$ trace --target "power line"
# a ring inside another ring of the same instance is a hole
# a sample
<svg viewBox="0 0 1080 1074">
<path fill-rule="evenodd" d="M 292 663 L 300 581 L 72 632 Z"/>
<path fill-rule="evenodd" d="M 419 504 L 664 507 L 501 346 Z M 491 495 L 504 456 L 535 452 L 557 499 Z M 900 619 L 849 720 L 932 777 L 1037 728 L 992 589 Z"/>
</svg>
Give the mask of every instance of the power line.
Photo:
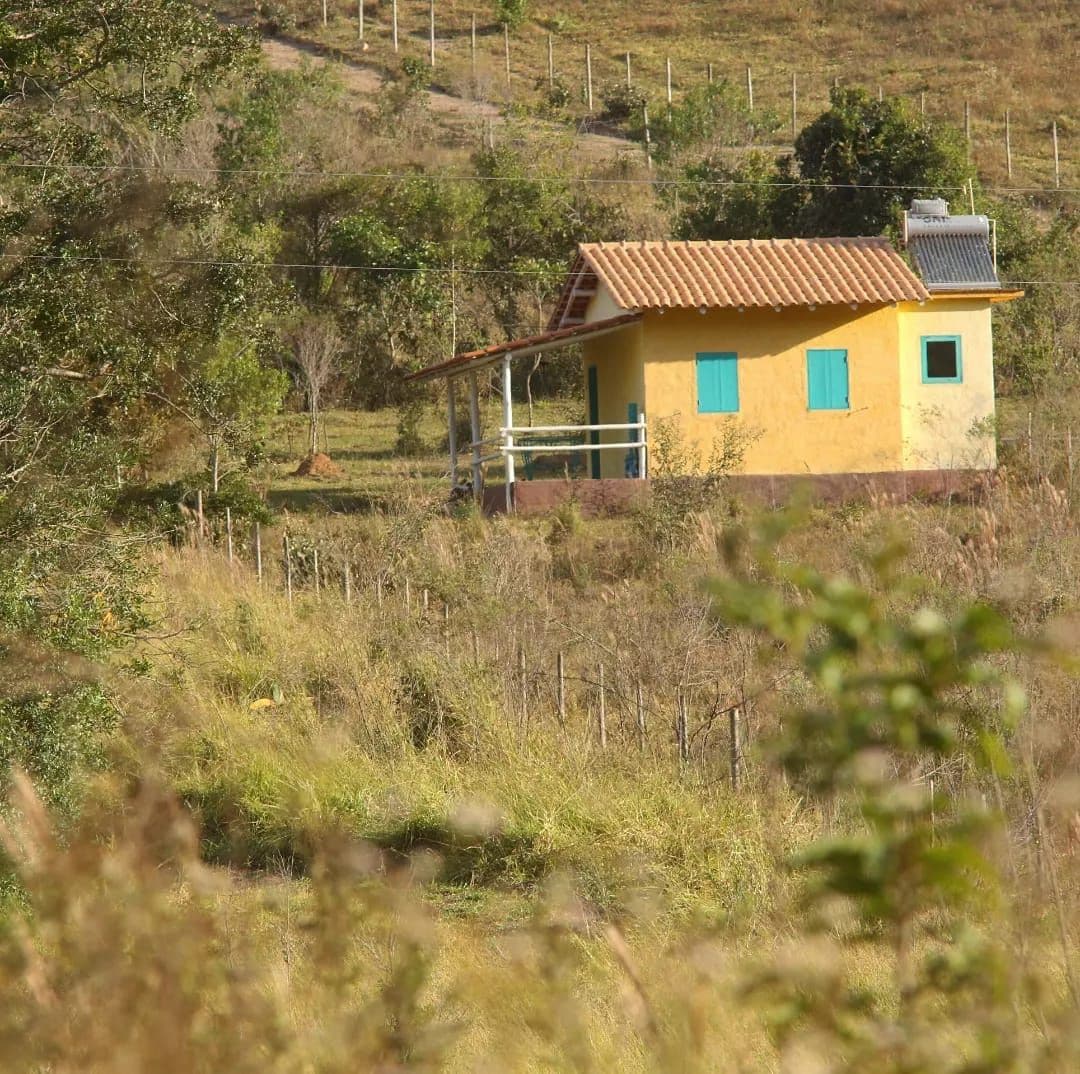
<svg viewBox="0 0 1080 1074">
<path fill-rule="evenodd" d="M 284 170 L 249 168 L 182 167 L 118 164 L 85 165 L 69 163 L 0 161 L 0 169 L 59 171 L 93 174 L 114 171 L 141 174 L 153 173 L 167 177 L 197 175 L 230 175 L 254 177 L 342 179 L 346 178 L 406 182 L 471 182 L 521 184 L 579 184 L 603 186 L 706 187 L 755 187 L 908 191 L 924 191 L 931 188 L 924 184 L 841 183 L 820 181 L 729 179 L 724 180 L 650 177 L 596 177 L 496 176 L 454 173 L 397 173 L 296 169 Z M 1080 188 L 988 185 L 980 188 L 986 192 L 1027 194 L 1080 194 Z M 934 184 L 933 189 L 967 193 L 968 185 Z"/>
<path fill-rule="evenodd" d="M 551 273 L 537 270 L 468 268 L 444 266 L 414 267 L 383 265 L 355 265 L 338 263 L 266 262 L 204 258 L 167 258 L 50 254 L 28 254 L 0 251 L 0 259 L 24 261 L 65 262 L 83 264 L 137 264 L 192 267 L 214 267 L 298 270 L 338 270 L 379 274 L 413 274 L 535 277 L 549 277 Z M 1050 286 L 1080 286 L 1080 279 L 1066 280 L 1032 280 L 1010 280 L 1007 286 L 1014 287 L 1045 285 Z M 758 274 L 742 274 L 744 278 L 767 282 L 778 276 L 788 279 L 827 281 L 828 277 L 777 272 L 774 276 L 768 277 Z"/>
</svg>

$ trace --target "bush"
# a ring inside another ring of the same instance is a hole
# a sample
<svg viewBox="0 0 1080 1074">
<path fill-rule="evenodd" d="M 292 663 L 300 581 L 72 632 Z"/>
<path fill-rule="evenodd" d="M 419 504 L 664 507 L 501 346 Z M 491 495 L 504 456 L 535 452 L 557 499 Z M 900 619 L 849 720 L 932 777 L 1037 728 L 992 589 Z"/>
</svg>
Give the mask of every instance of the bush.
<svg viewBox="0 0 1080 1074">
<path fill-rule="evenodd" d="M 494 0 L 494 11 L 497 22 L 513 30 L 519 29 L 527 17 L 528 0 Z"/>
<path fill-rule="evenodd" d="M 47 692 L 16 699 L 0 699 L 0 778 L 5 798 L 12 768 L 19 767 L 28 774 L 45 804 L 62 815 L 70 816 L 77 810 L 86 776 L 105 765 L 104 739 L 118 724 L 117 712 L 99 686 L 82 684 L 62 693 Z"/>
<path fill-rule="evenodd" d="M 631 121 L 641 123 L 644 107 L 647 103 L 647 95 L 643 89 L 620 82 L 603 84 L 600 92 L 603 108 L 599 116 L 604 121 L 615 124 L 627 123 Z"/>
<path fill-rule="evenodd" d="M 395 453 L 400 456 L 415 457 L 425 453 L 425 444 L 420 431 L 424 408 L 424 400 L 415 394 L 398 407 L 397 437 L 395 444 Z"/>
</svg>

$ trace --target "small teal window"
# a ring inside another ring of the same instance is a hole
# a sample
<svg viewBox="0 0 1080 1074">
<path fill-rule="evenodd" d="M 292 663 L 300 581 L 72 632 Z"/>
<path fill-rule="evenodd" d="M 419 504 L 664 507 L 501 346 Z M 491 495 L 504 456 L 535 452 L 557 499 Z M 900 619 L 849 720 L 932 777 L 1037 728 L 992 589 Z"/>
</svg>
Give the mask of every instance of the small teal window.
<svg viewBox="0 0 1080 1074">
<path fill-rule="evenodd" d="M 812 410 L 849 410 L 849 390 L 848 351 L 841 349 L 816 349 L 807 351 L 808 408 Z"/>
<path fill-rule="evenodd" d="M 962 357 L 960 336 L 951 335 L 932 335 L 921 337 L 921 351 L 922 381 L 926 384 L 951 383 L 962 383 Z"/>
<path fill-rule="evenodd" d="M 696 361 L 698 413 L 733 413 L 739 411 L 738 366 L 737 355 L 733 352 L 717 352 L 713 353 L 697 353 Z"/>
</svg>

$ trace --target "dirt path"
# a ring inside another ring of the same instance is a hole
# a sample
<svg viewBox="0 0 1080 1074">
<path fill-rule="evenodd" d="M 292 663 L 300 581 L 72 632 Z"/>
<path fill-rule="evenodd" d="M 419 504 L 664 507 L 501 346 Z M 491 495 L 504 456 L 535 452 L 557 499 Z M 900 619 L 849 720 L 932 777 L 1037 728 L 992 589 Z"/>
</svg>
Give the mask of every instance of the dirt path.
<svg viewBox="0 0 1080 1074">
<path fill-rule="evenodd" d="M 328 57 L 325 50 L 316 45 L 294 39 L 275 37 L 261 39 L 262 50 L 272 68 L 280 70 L 296 69 L 305 61 L 337 64 L 339 75 L 347 91 L 367 97 L 377 96 L 384 84 L 383 76 L 376 67 L 345 57 Z M 457 127 L 475 126 L 478 121 L 491 122 L 496 128 L 505 122 L 500 108 L 488 102 L 469 100 L 433 88 L 428 91 L 429 105 L 433 113 Z M 635 151 L 634 143 L 622 138 L 593 132 L 578 131 L 575 135 L 575 144 L 590 160 L 610 160 L 622 153 Z M 550 130 L 564 129 L 554 124 L 534 119 L 536 124 Z"/>
</svg>

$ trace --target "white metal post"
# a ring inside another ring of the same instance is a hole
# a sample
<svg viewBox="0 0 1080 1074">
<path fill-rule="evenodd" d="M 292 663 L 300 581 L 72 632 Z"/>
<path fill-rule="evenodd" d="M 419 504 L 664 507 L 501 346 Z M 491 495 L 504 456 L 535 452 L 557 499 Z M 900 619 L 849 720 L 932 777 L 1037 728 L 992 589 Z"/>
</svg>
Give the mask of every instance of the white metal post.
<svg viewBox="0 0 1080 1074">
<path fill-rule="evenodd" d="M 447 382 L 448 400 L 448 442 L 450 458 L 450 465 L 451 487 L 456 489 L 458 482 L 457 444 L 456 435 L 456 418 L 455 383 L 453 378 L 448 378 Z"/>
<path fill-rule="evenodd" d="M 639 416 L 641 427 L 639 434 L 639 445 L 637 450 L 638 460 L 638 475 L 641 480 L 646 478 L 647 453 L 646 440 L 646 422 L 643 410 Z"/>
<path fill-rule="evenodd" d="M 511 354 L 505 354 L 503 361 L 503 410 L 504 444 L 506 496 L 506 507 L 508 514 L 513 508 L 513 486 L 515 479 L 515 469 L 513 447 L 513 420 L 512 401 Z"/>
<path fill-rule="evenodd" d="M 469 373 L 470 409 L 470 415 L 472 447 L 472 473 L 473 493 L 475 498 L 479 499 L 481 492 L 481 430 L 478 389 L 476 373 Z"/>
</svg>

